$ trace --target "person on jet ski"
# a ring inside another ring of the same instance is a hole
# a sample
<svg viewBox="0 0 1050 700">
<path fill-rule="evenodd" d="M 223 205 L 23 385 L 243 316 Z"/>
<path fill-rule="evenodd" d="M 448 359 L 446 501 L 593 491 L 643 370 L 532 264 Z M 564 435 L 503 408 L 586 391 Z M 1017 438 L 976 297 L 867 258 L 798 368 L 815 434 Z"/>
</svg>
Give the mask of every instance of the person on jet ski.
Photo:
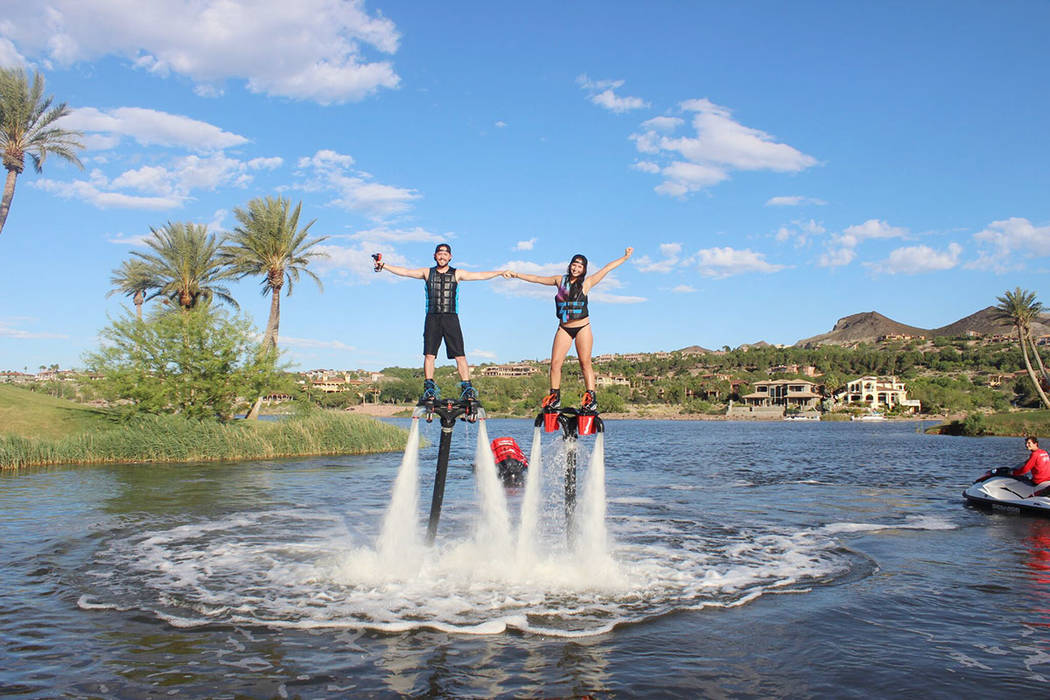
<svg viewBox="0 0 1050 700">
<path fill-rule="evenodd" d="M 1037 437 L 1028 436 L 1025 440 L 1025 448 L 1030 451 L 1030 456 L 1025 463 L 1012 471 L 1011 475 L 1034 485 L 1050 480 L 1050 456 L 1047 451 L 1039 448 Z"/>
</svg>

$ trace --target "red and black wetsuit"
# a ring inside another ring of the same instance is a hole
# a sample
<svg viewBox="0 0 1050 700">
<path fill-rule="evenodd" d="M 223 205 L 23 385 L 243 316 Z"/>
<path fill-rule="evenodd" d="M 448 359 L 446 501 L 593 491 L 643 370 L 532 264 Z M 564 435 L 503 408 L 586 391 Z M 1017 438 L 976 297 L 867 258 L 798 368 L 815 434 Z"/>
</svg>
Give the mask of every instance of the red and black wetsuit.
<svg viewBox="0 0 1050 700">
<path fill-rule="evenodd" d="M 1050 481 L 1050 456 L 1045 449 L 1035 449 L 1026 462 L 1011 473 L 1014 476 L 1021 476 L 1031 472 L 1030 477 L 1034 484 L 1038 484 L 1046 481 Z"/>
</svg>

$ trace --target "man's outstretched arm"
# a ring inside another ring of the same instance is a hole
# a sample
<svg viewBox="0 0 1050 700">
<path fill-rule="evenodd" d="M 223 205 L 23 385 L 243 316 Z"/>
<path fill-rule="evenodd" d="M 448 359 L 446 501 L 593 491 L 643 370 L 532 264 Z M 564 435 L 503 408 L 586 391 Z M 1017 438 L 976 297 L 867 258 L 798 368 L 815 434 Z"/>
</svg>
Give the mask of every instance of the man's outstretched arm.
<svg viewBox="0 0 1050 700">
<path fill-rule="evenodd" d="M 457 281 L 474 281 L 487 280 L 499 276 L 507 276 L 508 271 L 504 270 L 477 272 L 468 271 L 457 269 Z"/>
<path fill-rule="evenodd" d="M 407 268 L 387 263 L 379 263 L 379 271 L 386 270 L 398 276 L 421 279 L 426 279 L 428 268 Z"/>
</svg>

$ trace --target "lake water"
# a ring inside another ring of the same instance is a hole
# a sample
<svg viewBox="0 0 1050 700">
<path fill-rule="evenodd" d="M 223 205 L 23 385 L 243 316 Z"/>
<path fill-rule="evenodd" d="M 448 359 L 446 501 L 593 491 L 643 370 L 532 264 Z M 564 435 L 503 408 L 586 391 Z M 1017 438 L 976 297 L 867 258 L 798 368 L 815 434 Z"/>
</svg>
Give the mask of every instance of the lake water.
<svg viewBox="0 0 1050 700">
<path fill-rule="evenodd" d="M 435 546 L 384 560 L 377 547 L 402 454 L 225 464 L 74 467 L 0 473 L 0 694 L 16 697 L 574 697 L 1001 697 L 1017 691 L 1046 697 L 1050 688 L 1050 520 L 979 510 L 964 505 L 959 492 L 990 466 L 1019 463 L 1025 455 L 1020 439 L 923 436 L 914 424 L 609 421 L 604 439 L 604 550 L 597 559 L 567 546 L 562 507 L 560 437 L 544 436 L 540 501 L 528 557 L 522 559 L 519 542 L 493 542 L 480 517 L 483 503 L 472 469 L 479 427 L 460 423 L 455 432 L 444 509 Z M 416 529 L 425 530 L 439 434 L 437 422 L 423 427 Z M 487 420 L 488 437 L 513 436 L 528 454 L 534 434 L 530 420 Z M 588 482 L 595 437 L 579 440 L 581 505 L 601 487 Z M 505 494 L 512 535 L 519 530 L 522 490 Z"/>
</svg>

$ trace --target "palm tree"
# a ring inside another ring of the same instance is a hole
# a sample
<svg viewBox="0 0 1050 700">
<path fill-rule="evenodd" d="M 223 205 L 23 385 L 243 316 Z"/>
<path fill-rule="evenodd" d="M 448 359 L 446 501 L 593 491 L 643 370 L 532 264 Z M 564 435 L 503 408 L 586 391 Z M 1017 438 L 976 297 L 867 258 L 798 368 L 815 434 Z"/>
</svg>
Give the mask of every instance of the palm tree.
<svg viewBox="0 0 1050 700">
<path fill-rule="evenodd" d="M 133 258 L 122 263 L 120 267 L 114 270 L 110 280 L 113 288 L 106 296 L 110 296 L 119 292 L 131 297 L 136 308 L 137 319 L 142 320 L 142 308 L 147 294 L 153 287 L 154 281 L 148 265 L 144 260 Z"/>
<path fill-rule="evenodd" d="M 279 330 L 280 314 L 280 293 L 283 288 L 290 297 L 294 286 L 302 273 L 309 274 L 323 291 L 321 280 L 306 267 L 313 258 L 326 255 L 310 249 L 326 240 L 327 236 L 306 240 L 309 230 L 316 220 L 312 220 L 300 229 L 301 200 L 290 213 L 290 199 L 268 197 L 252 199 L 244 209 L 237 208 L 233 211 L 239 223 L 221 253 L 222 259 L 229 267 L 229 274 L 239 279 L 249 275 L 262 275 L 261 294 L 271 294 L 270 312 L 262 344 L 263 353 L 276 351 Z M 258 417 L 262 399 L 258 397 L 245 418 L 253 420 Z"/>
<path fill-rule="evenodd" d="M 307 240 L 308 231 L 317 220 L 311 221 L 300 229 L 301 202 L 289 213 L 290 199 L 267 197 L 252 199 L 245 209 L 235 208 L 234 213 L 239 223 L 221 250 L 221 258 L 229 268 L 229 274 L 239 279 L 252 275 L 262 275 L 261 294 L 271 296 L 270 311 L 262 347 L 267 351 L 274 350 L 277 345 L 280 316 L 280 294 L 283 288 L 289 297 L 302 272 L 309 275 L 323 291 L 321 280 L 306 267 L 313 258 L 327 255 L 310 249 L 329 238 L 325 236 Z"/>
<path fill-rule="evenodd" d="M 1037 318 L 1042 309 L 1042 304 L 1036 300 L 1036 293 L 1016 287 L 1013 291 L 1006 291 L 1003 296 L 997 297 L 999 317 L 1012 323 L 1017 332 L 1026 369 L 1044 406 L 1050 409 L 1050 401 L 1034 371 L 1029 357 L 1028 348 L 1031 341 L 1031 332 L 1030 327 L 1033 320 Z"/>
<path fill-rule="evenodd" d="M 186 310 L 196 307 L 202 301 L 206 302 L 216 298 L 238 308 L 228 289 L 215 283 L 228 276 L 219 254 L 220 246 L 224 240 L 208 233 L 206 225 L 178 222 L 169 222 L 160 229 L 151 228 L 153 236 L 145 241 L 151 252 L 133 251 L 133 254 L 144 261 L 149 279 L 149 287 L 156 290 L 146 298 L 164 297 L 179 308 Z"/>
<path fill-rule="evenodd" d="M 84 146 L 78 139 L 83 134 L 55 126 L 56 121 L 71 112 L 66 102 L 52 106 L 53 96 L 44 96 L 44 80 L 40 73 L 34 73 L 32 82 L 23 68 L 0 68 L 0 148 L 3 164 L 8 172 L 0 205 L 0 233 L 6 221 L 15 190 L 16 178 L 24 171 L 26 154 L 30 157 L 36 171 L 40 174 L 44 162 L 50 153 L 84 168 L 75 153 Z"/>
</svg>

